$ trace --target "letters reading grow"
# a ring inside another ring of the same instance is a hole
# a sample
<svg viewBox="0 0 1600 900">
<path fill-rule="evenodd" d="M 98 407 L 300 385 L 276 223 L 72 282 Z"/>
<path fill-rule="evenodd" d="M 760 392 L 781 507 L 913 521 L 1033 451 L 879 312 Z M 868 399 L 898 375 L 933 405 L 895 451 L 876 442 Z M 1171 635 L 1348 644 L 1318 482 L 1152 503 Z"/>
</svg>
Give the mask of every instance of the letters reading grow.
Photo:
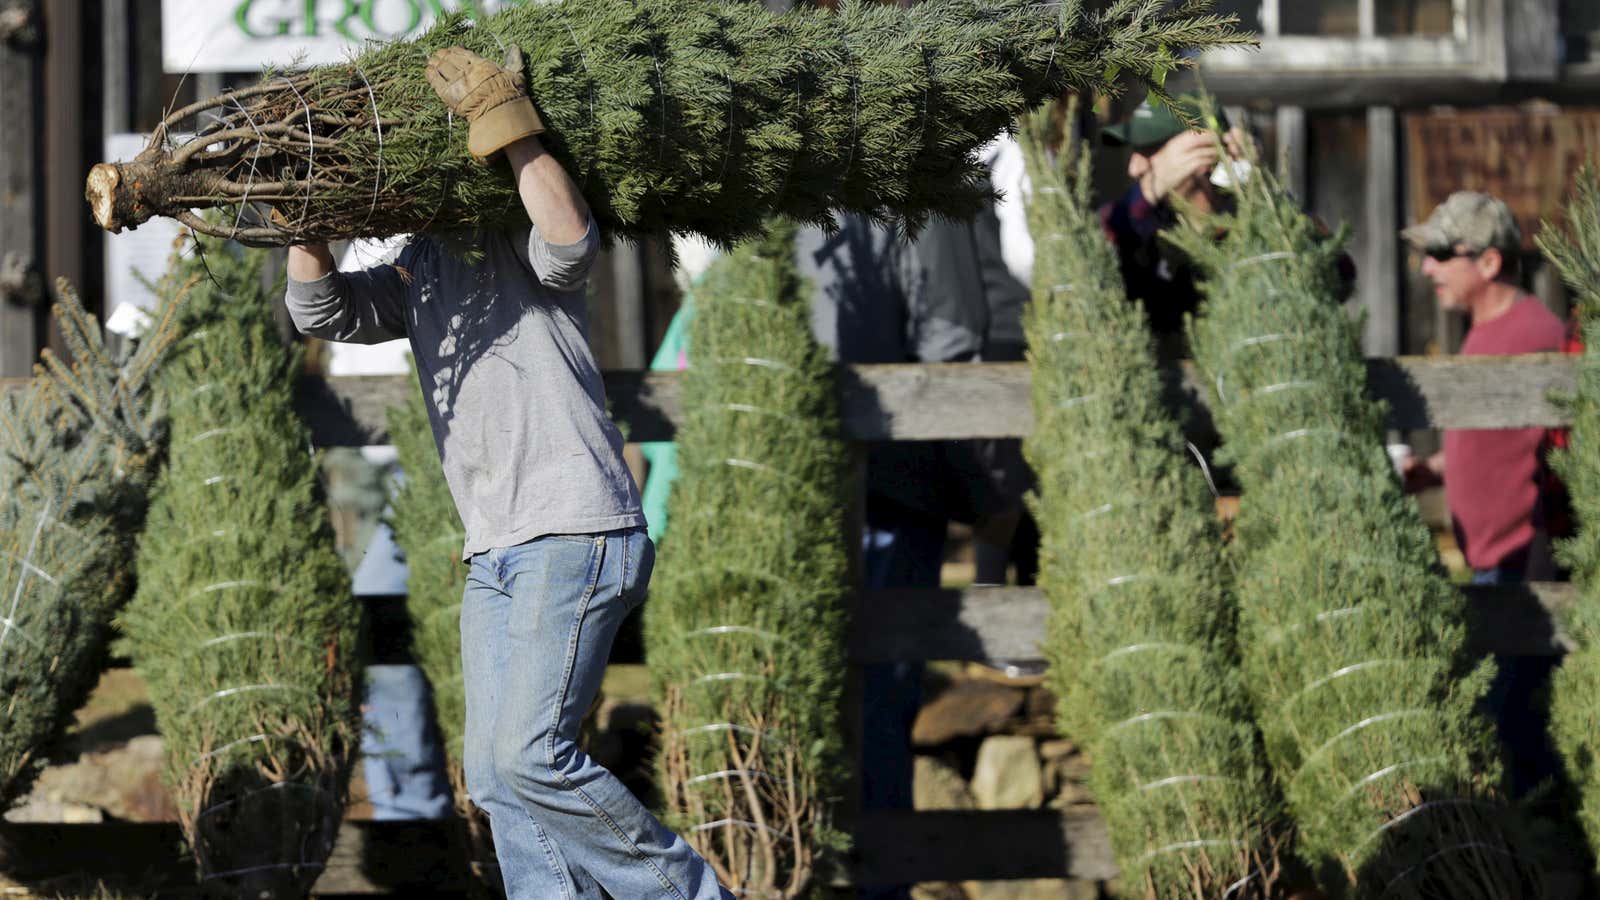
<svg viewBox="0 0 1600 900">
<path fill-rule="evenodd" d="M 472 16 L 492 13 L 502 7 L 523 5 L 530 0 L 239 0 L 233 10 L 233 19 L 240 32 L 252 39 L 294 36 L 315 37 L 329 29 L 348 40 L 394 40 L 411 34 L 425 22 L 462 9 Z"/>
</svg>

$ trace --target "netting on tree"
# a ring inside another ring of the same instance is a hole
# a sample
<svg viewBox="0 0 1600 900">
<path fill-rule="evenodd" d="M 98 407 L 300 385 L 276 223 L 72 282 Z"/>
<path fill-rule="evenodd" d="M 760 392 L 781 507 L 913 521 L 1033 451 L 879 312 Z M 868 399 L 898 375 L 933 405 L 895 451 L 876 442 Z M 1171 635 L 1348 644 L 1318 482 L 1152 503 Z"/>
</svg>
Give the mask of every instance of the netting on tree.
<svg viewBox="0 0 1600 900">
<path fill-rule="evenodd" d="M 919 221 L 931 213 L 970 213 L 988 190 L 971 154 L 1024 110 L 1067 89 L 1113 88 L 1123 74 L 1154 84 L 1200 49 L 1246 40 L 1199 2 L 1122 0 L 1094 13 L 1077 0 L 1059 6 L 1027 0 L 930 0 L 912 7 L 851 2 L 834 11 L 803 7 L 778 16 L 753 3 L 710 0 L 586 0 L 513 6 L 473 24 L 463 15 L 449 16 L 414 41 L 375 46 L 348 62 L 293 74 L 267 74 L 258 84 L 189 105 L 169 115 L 134 161 L 95 166 L 86 194 L 101 226 L 118 231 L 156 215 L 176 217 L 200 232 L 273 245 L 402 233 L 527 225 L 507 166 L 478 166 L 466 152 L 466 123 L 452 119 L 423 77 L 425 59 L 437 48 L 458 44 L 495 60 L 513 43 L 525 50 L 529 91 L 549 129 L 541 139 L 578 183 L 607 236 L 690 230 L 727 244 L 756 233 L 770 214 L 818 222 L 834 207 Z M 229 214 L 209 222 L 192 211 L 216 206 Z"/>
<path fill-rule="evenodd" d="M 1384 407 L 1368 395 L 1359 324 L 1339 304 L 1341 238 L 1326 235 L 1260 167 L 1232 193 L 1234 211 L 1169 232 L 1204 274 L 1205 306 L 1189 325 L 1195 356 L 1225 444 L 1220 457 L 1233 465 L 1244 495 L 1231 549 L 1237 569 L 1241 653 L 1266 751 L 1298 829 L 1298 850 L 1334 897 L 1542 897 L 1542 871 L 1521 839 L 1517 817 L 1502 801 L 1492 725 L 1474 709 L 1488 686 L 1492 667 L 1472 659 L 1465 642 L 1465 601 L 1446 576 L 1429 530 L 1402 489 L 1384 447 Z"/>
<path fill-rule="evenodd" d="M 282 344 L 272 317 L 269 288 L 260 277 L 265 253 L 224 246 L 209 241 L 208 253 L 175 263 L 175 269 L 201 272 L 185 313 L 187 328 L 162 376 L 160 393 L 172 418 L 168 463 L 156 488 L 138 557 L 139 591 L 120 616 L 124 648 L 149 686 L 165 751 L 164 778 L 207 891 L 224 897 L 303 896 L 324 868 L 344 810 L 348 778 L 359 749 L 361 672 L 355 650 L 360 616 L 324 504 L 307 431 L 292 406 L 300 355 Z"/>
<path fill-rule="evenodd" d="M 1573 421 L 1567 450 L 1554 454 L 1551 461 L 1569 488 L 1579 533 L 1557 546 L 1562 563 L 1570 566 L 1581 595 L 1563 620 L 1564 631 L 1578 643 L 1553 675 L 1550 697 L 1550 731 L 1565 763 L 1566 775 L 1578 792 L 1578 816 L 1588 836 L 1592 854 L 1600 847 L 1600 706 L 1595 702 L 1600 693 L 1600 461 L 1600 171 L 1591 164 L 1578 174 L 1563 228 L 1547 222 L 1537 242 L 1574 293 L 1584 341 L 1576 394 L 1568 400 Z"/>
<path fill-rule="evenodd" d="M 120 355 L 107 345 L 96 320 L 65 281 L 59 282 L 55 315 L 73 362 L 69 365 L 47 350 L 25 387 L 0 396 L 0 606 L 0 810 L 26 794 L 52 745 L 60 738 L 97 681 L 113 616 L 131 593 L 133 553 L 164 436 L 164 420 L 150 388 L 152 378 L 173 338 L 173 313 L 190 284 L 167 281 L 162 286 L 166 302 L 144 339 Z"/>
<path fill-rule="evenodd" d="M 1036 237 L 1033 296 L 1025 321 L 1031 357 L 1036 428 L 1024 446 L 1039 484 L 1031 505 L 1042 529 L 1040 583 L 1053 608 L 1046 647 L 1063 733 L 1083 743 L 1094 760 L 1090 786 L 1104 812 L 1123 878 L 1150 898 L 1264 898 L 1278 896 L 1279 854 L 1286 849 L 1288 828 L 1259 743 L 1235 648 L 1235 610 L 1221 556 L 1222 538 L 1203 473 L 1187 449 L 1176 416 L 1166 407 L 1150 333 L 1141 308 L 1126 297 L 1116 256 L 1091 205 L 1088 155 L 1068 144 L 1058 157 L 1049 152 L 1054 116 L 1047 109 L 1025 120 L 1021 135 L 1033 191 L 1027 202 L 1030 230 Z"/>
<path fill-rule="evenodd" d="M 678 432 L 680 472 L 669 501 L 670 521 L 645 614 L 647 650 L 663 722 L 658 777 L 669 821 L 712 864 L 722 884 L 750 897 L 797 897 L 814 887 L 821 855 L 844 845 L 831 811 L 843 788 L 839 712 L 844 660 L 846 554 L 842 535 L 843 461 L 835 387 L 827 358 L 810 333 L 807 289 L 794 266 L 792 224 L 775 224 L 767 235 L 718 260 L 697 284 L 683 405 L 691 411 Z"/>
</svg>

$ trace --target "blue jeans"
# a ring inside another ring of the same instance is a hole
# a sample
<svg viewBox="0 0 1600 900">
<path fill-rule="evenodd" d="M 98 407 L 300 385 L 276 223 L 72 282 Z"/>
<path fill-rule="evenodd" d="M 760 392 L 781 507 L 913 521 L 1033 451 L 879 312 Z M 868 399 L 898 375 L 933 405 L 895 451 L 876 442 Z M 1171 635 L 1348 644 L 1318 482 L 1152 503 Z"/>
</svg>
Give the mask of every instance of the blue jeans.
<svg viewBox="0 0 1600 900">
<path fill-rule="evenodd" d="M 366 667 L 367 686 L 363 712 L 366 727 L 362 740 L 363 765 L 374 820 L 438 819 L 451 815 L 453 803 L 446 773 L 442 741 L 436 728 L 429 684 L 418 666 L 397 664 L 373 664 Z"/>
<path fill-rule="evenodd" d="M 643 602 L 655 552 L 643 528 L 592 535 L 554 535 L 473 555 L 464 594 L 461 623 L 466 709 L 464 764 L 467 789 L 475 804 L 488 814 L 508 900 L 545 900 L 611 897 L 716 900 L 724 896 L 709 865 L 682 839 L 657 821 L 613 774 L 591 759 L 576 743 L 579 725 L 599 690 L 613 639 L 625 617 Z"/>
</svg>

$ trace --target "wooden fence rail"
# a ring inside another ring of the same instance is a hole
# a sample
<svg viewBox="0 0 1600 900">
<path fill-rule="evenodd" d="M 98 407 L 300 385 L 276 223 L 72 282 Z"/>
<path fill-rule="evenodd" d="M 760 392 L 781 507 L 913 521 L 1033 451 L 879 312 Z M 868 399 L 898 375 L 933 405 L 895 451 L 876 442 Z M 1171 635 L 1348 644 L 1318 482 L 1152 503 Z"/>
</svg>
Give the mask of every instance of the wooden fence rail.
<svg viewBox="0 0 1600 900">
<path fill-rule="evenodd" d="M 858 441 L 904 441 L 1028 436 L 1033 427 L 1028 364 L 1024 363 L 861 365 L 839 368 L 844 435 Z M 1512 357 L 1406 357 L 1368 360 L 1371 392 L 1390 407 L 1389 424 L 1396 429 L 1550 427 L 1566 424 L 1568 416 L 1550 396 L 1572 392 L 1576 383 L 1576 358 L 1567 354 L 1541 354 Z M 403 402 L 416 387 L 410 376 L 343 376 L 304 381 L 299 406 L 321 446 L 379 444 L 388 442 L 385 409 Z M 606 389 L 613 414 L 633 441 L 669 440 L 682 414 L 678 372 L 607 372 Z M 1166 371 L 1167 384 L 1195 414 L 1193 427 L 1208 428 L 1207 405 L 1192 365 Z"/>
<path fill-rule="evenodd" d="M 885 590 L 865 593 L 856 607 L 850 646 L 851 662 L 872 663 L 923 660 L 961 660 L 983 662 L 1035 662 L 1041 659 L 1039 644 L 1045 637 L 1048 606 L 1039 590 L 1031 588 L 981 587 L 961 590 Z M 1560 617 L 1577 596 L 1574 586 L 1562 583 L 1463 588 L 1469 603 L 1469 641 L 1474 652 L 1537 656 L 1559 655 L 1573 648 L 1570 640 L 1560 631 Z"/>
</svg>

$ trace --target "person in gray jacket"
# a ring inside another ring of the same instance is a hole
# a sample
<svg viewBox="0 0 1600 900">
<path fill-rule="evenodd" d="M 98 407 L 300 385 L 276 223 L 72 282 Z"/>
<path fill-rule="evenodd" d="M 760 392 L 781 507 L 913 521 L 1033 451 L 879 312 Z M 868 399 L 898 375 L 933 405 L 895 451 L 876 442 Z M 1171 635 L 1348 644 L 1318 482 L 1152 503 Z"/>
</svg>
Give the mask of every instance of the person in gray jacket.
<svg viewBox="0 0 1600 900">
<path fill-rule="evenodd" d="M 458 47 L 430 59 L 428 80 L 455 115 L 468 121 L 468 149 L 482 161 L 505 155 L 531 223 L 513 233 L 414 237 L 393 265 L 340 273 L 324 244 L 290 248 L 287 307 L 301 332 L 332 341 L 373 342 L 408 337 L 446 476 L 467 534 L 462 556 L 470 567 L 460 618 L 466 700 L 465 777 L 473 802 L 488 813 L 507 895 L 514 900 L 617 897 L 692 900 L 729 897 L 704 859 L 649 813 L 616 777 L 585 754 L 576 742 L 579 723 L 595 697 L 619 624 L 643 601 L 654 558 L 634 483 L 622 457 L 622 437 L 606 413 L 602 380 L 587 341 L 585 282 L 599 246 L 597 227 L 577 187 L 537 138 L 543 127 L 522 85 L 520 52 L 514 48 L 505 68 Z"/>
</svg>

